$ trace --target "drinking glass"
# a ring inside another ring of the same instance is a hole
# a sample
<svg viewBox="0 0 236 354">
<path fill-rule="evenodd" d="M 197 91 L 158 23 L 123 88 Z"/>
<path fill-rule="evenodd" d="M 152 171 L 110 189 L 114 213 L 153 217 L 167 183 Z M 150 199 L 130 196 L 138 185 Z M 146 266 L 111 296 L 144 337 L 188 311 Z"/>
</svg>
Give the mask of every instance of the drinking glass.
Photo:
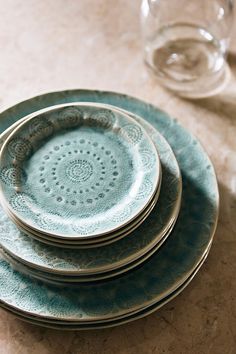
<svg viewBox="0 0 236 354">
<path fill-rule="evenodd" d="M 229 71 L 226 62 L 226 55 L 229 44 L 229 38 L 233 20 L 233 0 L 143 0 L 141 7 L 141 20 L 143 39 L 143 44 L 145 61 L 148 66 L 156 76 L 161 84 L 183 96 L 196 97 L 201 97 L 211 95 L 221 90 L 229 77 Z"/>
</svg>

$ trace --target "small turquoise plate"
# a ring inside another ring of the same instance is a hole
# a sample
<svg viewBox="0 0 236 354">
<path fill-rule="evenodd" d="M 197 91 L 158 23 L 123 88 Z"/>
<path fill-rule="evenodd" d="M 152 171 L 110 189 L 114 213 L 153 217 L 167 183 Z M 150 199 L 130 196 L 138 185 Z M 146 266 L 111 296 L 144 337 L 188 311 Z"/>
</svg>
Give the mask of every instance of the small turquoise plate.
<svg viewBox="0 0 236 354">
<path fill-rule="evenodd" d="M 111 233 L 125 225 L 137 217 L 148 204 L 154 195 L 160 181 L 161 169 L 158 154 L 152 141 L 139 123 L 120 111 L 103 106 L 87 104 L 76 103 L 51 107 L 43 112 L 37 112 L 17 127 L 10 135 L 2 146 L 1 155 L 0 185 L 3 202 L 11 212 L 21 221 L 33 229 L 55 238 L 76 239 L 93 237 Z"/>
</svg>

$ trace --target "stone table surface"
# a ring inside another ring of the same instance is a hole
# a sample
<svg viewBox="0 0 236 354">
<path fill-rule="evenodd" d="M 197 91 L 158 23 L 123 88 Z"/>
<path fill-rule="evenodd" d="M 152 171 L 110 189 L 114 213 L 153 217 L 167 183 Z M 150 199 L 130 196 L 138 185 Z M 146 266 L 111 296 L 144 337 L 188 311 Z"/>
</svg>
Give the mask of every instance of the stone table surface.
<svg viewBox="0 0 236 354">
<path fill-rule="evenodd" d="M 179 98 L 161 88 L 154 78 L 148 75 L 142 59 L 139 28 L 139 10 L 140 2 L 136 0 L 76 0 L 40 0 L 0 0 L 1 15 L 0 26 L 0 106 L 1 110 L 22 100 L 49 91 L 76 88 L 111 90 L 133 95 L 156 105 L 178 119 L 182 124 L 199 138 L 214 163 L 218 176 L 221 198 L 220 218 L 212 249 L 206 262 L 192 282 L 183 293 L 157 312 L 145 318 L 117 328 L 88 332 L 62 332 L 40 328 L 20 321 L 4 311 L 0 309 L 0 354 L 78 354 L 97 354 L 101 353 L 124 354 L 178 353 L 205 354 L 236 354 L 236 348 L 236 219 L 236 83 L 233 77 L 228 87 L 219 96 L 192 101 Z M 236 42 L 231 44 L 230 62 L 234 71 Z"/>
</svg>

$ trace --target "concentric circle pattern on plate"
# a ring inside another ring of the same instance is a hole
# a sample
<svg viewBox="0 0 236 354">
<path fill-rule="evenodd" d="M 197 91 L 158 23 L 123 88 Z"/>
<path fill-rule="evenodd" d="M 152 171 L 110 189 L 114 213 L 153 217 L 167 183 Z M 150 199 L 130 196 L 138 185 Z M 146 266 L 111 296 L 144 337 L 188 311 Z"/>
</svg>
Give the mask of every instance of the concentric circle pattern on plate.
<svg viewBox="0 0 236 354">
<path fill-rule="evenodd" d="M 93 105 L 74 105 L 67 106 L 59 106 L 29 118 L 13 131 L 2 147 L 1 158 L 0 182 L 3 201 L 11 211 L 23 222 L 35 229 L 55 237 L 74 238 L 84 238 L 106 234 L 118 229 L 139 215 L 152 198 L 158 185 L 160 177 L 160 163 L 155 147 L 143 128 L 134 120 L 119 111 Z M 145 158 L 150 154 L 150 159 Z"/>
<path fill-rule="evenodd" d="M 26 313 L 45 318 L 59 319 L 69 321 L 81 321 L 102 320 L 106 318 L 115 318 L 152 305 L 169 295 L 185 282 L 203 258 L 211 244 L 216 226 L 218 214 L 218 187 L 213 167 L 208 157 L 198 142 L 184 129 L 176 122 L 153 106 L 132 98 L 113 93 L 86 91 L 77 90 L 48 94 L 24 102 L 14 107 L 2 114 L 1 127 L 5 128 L 16 120 L 33 111 L 54 104 L 72 101 L 81 101 L 104 102 L 115 105 L 144 117 L 165 136 L 170 143 L 175 153 L 182 172 L 183 186 L 182 204 L 178 220 L 174 230 L 157 254 L 155 255 L 141 267 L 116 279 L 97 285 L 78 286 L 74 289 L 49 286 L 37 281 L 33 282 L 30 278 L 13 270 L 6 261 L 0 260 L 0 298 L 2 303 Z"/>
</svg>

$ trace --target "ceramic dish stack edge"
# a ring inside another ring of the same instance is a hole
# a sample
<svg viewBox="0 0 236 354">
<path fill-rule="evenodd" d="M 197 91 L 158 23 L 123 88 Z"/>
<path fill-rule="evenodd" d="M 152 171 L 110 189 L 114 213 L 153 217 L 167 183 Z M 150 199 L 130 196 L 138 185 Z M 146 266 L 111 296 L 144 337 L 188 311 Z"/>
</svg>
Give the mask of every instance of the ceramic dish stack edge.
<svg viewBox="0 0 236 354">
<path fill-rule="evenodd" d="M 153 136 L 155 145 L 159 151 L 161 160 L 163 166 L 164 180 L 163 191 L 157 206 L 156 216 L 153 217 L 153 222 L 157 224 L 155 227 L 157 234 L 153 234 L 154 239 L 149 241 L 145 234 L 148 234 L 149 227 L 142 227 L 141 236 L 133 234 L 125 241 L 114 244 L 112 255 L 107 247 L 102 249 L 97 253 L 99 258 L 104 259 L 109 259 L 109 268 L 99 267 L 98 263 L 96 264 L 97 268 L 92 268 L 90 272 L 97 273 L 110 271 L 112 265 L 112 268 L 123 267 L 144 254 L 151 254 L 150 249 L 157 244 L 161 245 L 160 239 L 168 233 L 169 227 L 173 225 L 177 218 L 180 205 L 182 184 L 181 183 L 181 177 L 178 165 L 172 151 L 164 138 L 159 135 L 147 122 L 136 116 L 135 118 L 142 124 L 148 132 L 150 136 Z M 52 247 L 45 250 L 45 246 L 37 242 L 33 243 L 25 237 L 17 232 L 6 218 L 1 221 L 6 224 L 8 231 L 4 239 L 4 228 L 2 229 L 1 236 L 2 247 L 12 256 L 18 259 L 27 265 L 35 267 L 32 258 L 30 262 L 17 255 L 23 251 L 21 250 L 26 250 L 24 257 L 29 257 L 29 251 L 35 253 L 35 250 L 29 248 L 32 244 L 41 256 L 45 252 L 51 255 L 52 259 L 58 258 L 57 263 L 61 262 L 57 254 L 56 249 L 52 254 Z M 130 255 L 124 253 L 123 260 L 120 257 L 119 264 L 111 256 L 116 253 L 122 256 L 121 251 L 124 247 L 128 248 Z M 79 263 L 73 273 L 77 275 L 85 273 Z M 68 256 L 75 259 L 75 253 L 68 251 Z M 85 258 L 83 253 L 78 253 L 78 259 Z M 95 252 L 90 252 L 93 258 L 97 258 Z M 0 141 L 5 138 L 6 132 L 1 137 Z M 63 252 L 57 252 L 64 258 Z M 56 272 L 63 274 L 62 269 Z M 12 243 L 9 237 L 15 239 Z M 64 273 L 68 274 L 67 268 Z M 44 271 L 45 268 L 38 267 Z M 168 194 L 172 196 L 170 200 Z M 9 227 L 11 231 L 9 235 Z M 138 246 L 140 249 L 138 253 Z M 75 260 L 77 264 L 79 262 Z M 17 243 L 19 244 L 17 248 Z M 159 228 L 157 229 L 158 224 Z"/>
<path fill-rule="evenodd" d="M 56 115 L 60 115 L 60 124 L 65 124 L 63 132 L 71 133 L 68 127 L 68 116 L 71 126 L 77 124 L 81 117 L 77 110 L 82 101 L 84 107 L 99 105 L 104 110 L 98 121 L 98 130 L 104 131 L 111 120 L 109 115 L 109 120 L 103 112 L 115 112 L 119 116 L 124 114 L 125 133 L 122 132 L 123 124 L 118 124 L 123 145 L 128 138 L 128 154 L 134 162 L 136 153 L 133 149 L 133 139 L 139 139 L 139 127 L 145 131 L 155 150 L 159 155 L 162 168 L 162 176 L 152 183 L 153 191 L 141 208 L 129 219 L 125 216 L 117 229 L 110 229 L 114 233 L 120 229 L 125 228 L 137 218 L 135 226 L 141 222 L 137 229 L 119 240 L 114 236 L 114 242 L 100 247 L 79 249 L 62 249 L 39 242 L 21 232 L 17 226 L 21 224 L 26 231 L 33 226 L 21 212 L 13 212 L 14 224 L 0 207 L 0 242 L 3 248 L 0 257 L 0 306 L 29 322 L 47 327 L 66 330 L 77 329 L 107 328 L 118 325 L 143 317 L 162 306 L 184 289 L 197 272 L 207 256 L 212 243 L 218 219 L 219 205 L 218 187 L 214 170 L 210 160 L 196 139 L 175 121 L 153 106 L 133 98 L 115 93 L 84 90 L 73 90 L 43 95 L 23 102 L 0 114 L 0 131 L 15 123 L 13 134 L 3 145 L 1 169 L 18 166 L 21 170 L 1 171 L 0 177 L 6 199 L 5 208 L 12 196 L 11 192 L 15 187 L 20 189 L 16 193 L 28 193 L 31 155 L 26 160 L 28 144 L 15 144 L 14 138 L 26 139 L 31 133 L 35 144 L 35 135 L 42 137 L 49 133 L 48 142 L 53 141 L 53 147 L 47 150 L 55 157 L 67 140 L 62 143 L 54 144 L 51 125 L 42 120 L 37 121 L 36 116 L 41 109 L 45 109 L 46 118 L 49 106 L 54 106 Z M 59 239 L 55 232 L 50 230 L 47 223 L 37 229 L 41 237 L 54 238 L 70 244 L 70 233 L 58 233 Z M 68 165 L 72 178 L 84 176 L 84 171 L 88 171 L 88 166 L 81 170 L 81 161 L 78 166 Z M 81 239 L 81 245 L 87 237 L 92 241 L 102 236 L 102 232 L 94 232 L 90 230 L 88 235 L 78 234 Z M 22 120 L 23 135 L 18 135 L 17 120 L 26 117 L 33 113 L 32 121 Z M 160 192 L 155 205 L 145 220 L 141 218 L 151 209 L 154 196 L 154 190 L 158 191 L 158 180 Z M 39 165 L 42 180 L 51 170 L 51 178 L 55 177 L 54 170 L 44 169 Z M 39 203 L 28 204 L 28 199 L 23 202 L 25 210 L 31 205 L 36 216 Z M 140 156 L 142 166 L 149 163 L 149 154 Z M 57 110 L 57 106 L 66 104 L 66 116 Z M 114 123 L 110 134 L 115 134 L 114 142 L 119 140 Z M 103 225 L 104 237 L 109 235 L 109 224 Z M 126 126 L 130 118 L 135 122 L 128 130 Z M 8 191 L 4 178 L 10 178 L 10 186 Z M 110 151 L 107 156 L 116 154 L 110 149 L 104 148 L 105 152 Z M 0 137 L 0 145 L 10 131 Z M 83 127 L 86 135 L 92 126 Z M 42 150 L 36 147 L 33 157 Z M 97 128 L 92 128 L 92 134 L 97 134 Z M 26 128 L 35 119 L 36 124 Z M 91 120 L 88 114 L 86 124 Z M 168 139 L 166 145 L 162 137 Z M 29 188 L 37 197 L 37 192 Z M 55 137 L 61 141 L 60 134 Z M 47 156 L 46 149 L 42 156 Z M 127 179 L 132 184 L 132 177 Z M 62 154 L 66 155 L 64 147 Z"/>
<path fill-rule="evenodd" d="M 103 329 L 117 326 L 122 325 L 147 316 L 153 313 L 172 300 L 184 290 L 190 283 L 196 275 L 205 262 L 207 257 L 210 250 L 210 246 L 207 252 L 199 264 L 185 282 L 170 294 L 160 301 L 156 303 L 151 306 L 147 307 L 140 311 L 114 320 L 109 320 L 105 322 L 76 324 L 69 322 L 62 322 L 50 320 L 45 321 L 45 320 L 31 316 L 19 311 L 17 311 L 13 308 L 4 304 L 0 303 L 0 307 L 1 307 L 13 314 L 19 319 L 29 323 L 35 325 L 61 330 L 82 330 Z"/>
<path fill-rule="evenodd" d="M 131 222 L 142 212 L 154 196 L 161 178 L 161 167 L 158 155 L 153 143 L 144 130 L 136 121 L 120 111 L 102 106 L 78 104 L 62 105 L 50 108 L 45 113 L 37 113 L 20 124 L 10 135 L 3 144 L 1 151 L 1 159 L 2 165 L 0 182 L 2 203 L 10 211 L 9 215 L 15 215 L 14 220 L 18 220 L 27 227 L 32 229 L 32 233 L 36 232 L 51 238 L 77 241 L 110 234 Z M 75 183 L 81 185 L 80 190 L 75 189 Z"/>
</svg>

